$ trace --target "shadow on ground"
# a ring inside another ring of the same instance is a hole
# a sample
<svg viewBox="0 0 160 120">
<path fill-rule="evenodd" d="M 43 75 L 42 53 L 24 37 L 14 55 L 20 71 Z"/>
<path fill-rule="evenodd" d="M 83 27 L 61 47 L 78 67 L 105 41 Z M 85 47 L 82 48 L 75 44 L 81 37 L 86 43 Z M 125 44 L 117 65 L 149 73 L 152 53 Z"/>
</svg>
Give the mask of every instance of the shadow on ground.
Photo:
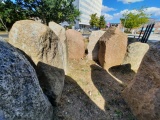
<svg viewBox="0 0 160 120">
<path fill-rule="evenodd" d="M 131 64 L 126 64 L 122 65 L 116 66 L 109 68 L 109 72 L 114 76 L 120 80 L 126 85 L 128 85 L 132 79 L 133 79 L 136 74 L 131 68 Z"/>
<path fill-rule="evenodd" d="M 105 110 L 108 114 L 109 113 L 111 119 L 122 120 L 135 120 L 135 118 L 131 112 L 129 108 L 125 102 L 121 95 L 121 92 L 124 88 L 124 86 L 120 84 L 109 74 L 102 68 L 96 65 L 91 65 L 91 77 L 94 84 L 99 91 L 101 95 L 102 95 L 105 100 Z"/>
<path fill-rule="evenodd" d="M 128 37 L 128 45 L 135 42 L 139 42 L 137 39 L 137 38 Z"/>
<path fill-rule="evenodd" d="M 59 106 L 55 108 L 54 112 L 55 116 L 55 120 L 110 120 L 110 116 L 106 115 L 105 111 L 101 110 L 86 94 L 77 83 L 75 80 L 68 76 L 66 76 L 65 81 L 65 85 L 62 95 L 61 102 Z"/>
<path fill-rule="evenodd" d="M 121 91 L 126 87 L 119 83 L 109 74 L 109 73 L 92 61 L 81 60 L 79 61 L 73 61 L 69 64 L 70 68 L 70 72 L 68 76 L 65 77 L 65 83 L 62 95 L 61 101 L 58 107 L 55 107 L 54 111 L 55 115 L 55 120 L 137 120 L 131 112 L 128 106 L 123 99 L 121 95 Z"/>
</svg>

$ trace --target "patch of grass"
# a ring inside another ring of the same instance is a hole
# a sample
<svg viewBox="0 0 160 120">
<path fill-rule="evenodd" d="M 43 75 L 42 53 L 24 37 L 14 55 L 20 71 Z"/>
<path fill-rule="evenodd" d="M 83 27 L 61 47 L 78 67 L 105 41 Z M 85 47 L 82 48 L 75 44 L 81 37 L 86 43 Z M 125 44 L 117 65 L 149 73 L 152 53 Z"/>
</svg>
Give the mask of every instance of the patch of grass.
<svg viewBox="0 0 160 120">
<path fill-rule="evenodd" d="M 115 105 L 119 104 L 118 100 L 116 99 L 111 99 L 111 100 L 107 102 L 111 105 Z"/>
<path fill-rule="evenodd" d="M 102 95 L 101 94 L 98 90 L 98 95 Z"/>
<path fill-rule="evenodd" d="M 126 120 L 135 120 L 135 118 L 132 114 L 130 110 L 126 104 L 124 103 L 120 93 L 123 87 L 114 80 L 104 69 L 100 67 L 93 61 L 88 60 L 86 63 L 87 57 L 83 59 L 78 61 L 75 60 L 69 61 L 69 73 L 66 78 L 65 83 L 65 91 L 63 91 L 63 96 L 66 96 L 67 98 L 64 102 L 64 103 L 60 109 L 59 107 L 59 112 L 65 111 L 69 111 L 68 112 L 67 114 L 62 113 L 62 119 L 66 120 L 68 119 L 72 120 L 73 119 L 93 119 L 92 115 L 96 119 L 107 120 L 114 119 L 119 120 L 117 119 Z M 73 101 L 73 104 L 64 104 L 66 103 L 68 99 Z M 86 116 L 86 112 L 91 114 L 90 116 Z M 116 71 L 112 71 L 119 74 L 119 69 L 117 71 L 114 69 Z M 82 109 L 76 109 L 78 108 L 84 108 Z M 78 113 L 81 116 L 77 116 Z M 123 74 L 121 73 L 120 73 L 121 76 Z M 75 114 L 71 113 L 74 112 Z M 87 39 L 86 42 L 87 44 Z"/>
<path fill-rule="evenodd" d="M 110 110 L 110 106 L 109 105 L 105 105 L 105 110 Z"/>
<path fill-rule="evenodd" d="M 83 110 L 81 109 L 78 111 L 82 113 Z"/>
<path fill-rule="evenodd" d="M 126 120 L 136 120 L 136 119 L 133 114 L 129 113 L 131 114 L 128 114 L 127 118 L 128 116 L 128 119 Z"/>
<path fill-rule="evenodd" d="M 115 112 L 116 115 L 117 113 L 117 117 L 121 118 L 123 116 L 123 112 L 122 111 L 117 109 L 118 110 L 113 111 Z"/>
<path fill-rule="evenodd" d="M 82 68 L 81 71 L 85 72 L 89 72 L 89 70 Z"/>
</svg>

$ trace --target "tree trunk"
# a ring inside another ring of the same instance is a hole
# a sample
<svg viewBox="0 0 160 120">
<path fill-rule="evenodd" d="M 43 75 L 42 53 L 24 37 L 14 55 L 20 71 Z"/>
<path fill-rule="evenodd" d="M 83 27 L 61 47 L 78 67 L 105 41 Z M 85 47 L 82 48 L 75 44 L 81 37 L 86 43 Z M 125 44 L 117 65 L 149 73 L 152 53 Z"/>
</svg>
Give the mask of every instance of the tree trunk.
<svg viewBox="0 0 160 120">
<path fill-rule="evenodd" d="M 8 29 L 4 23 L 1 17 L 0 20 L 6 31 L 8 34 Z"/>
</svg>

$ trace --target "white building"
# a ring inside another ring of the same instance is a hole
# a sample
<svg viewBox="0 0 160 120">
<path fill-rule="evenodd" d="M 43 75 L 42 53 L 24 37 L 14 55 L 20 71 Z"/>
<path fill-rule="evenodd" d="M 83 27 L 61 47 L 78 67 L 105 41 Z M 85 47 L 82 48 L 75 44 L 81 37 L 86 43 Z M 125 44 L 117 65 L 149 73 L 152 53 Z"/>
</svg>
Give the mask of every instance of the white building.
<svg viewBox="0 0 160 120">
<path fill-rule="evenodd" d="M 93 14 L 97 13 L 97 15 L 99 18 L 101 14 L 102 4 L 102 0 L 75 0 L 74 4 L 79 10 L 81 12 L 80 21 L 76 21 L 75 29 L 76 28 L 82 28 L 89 27 L 90 15 Z"/>
</svg>

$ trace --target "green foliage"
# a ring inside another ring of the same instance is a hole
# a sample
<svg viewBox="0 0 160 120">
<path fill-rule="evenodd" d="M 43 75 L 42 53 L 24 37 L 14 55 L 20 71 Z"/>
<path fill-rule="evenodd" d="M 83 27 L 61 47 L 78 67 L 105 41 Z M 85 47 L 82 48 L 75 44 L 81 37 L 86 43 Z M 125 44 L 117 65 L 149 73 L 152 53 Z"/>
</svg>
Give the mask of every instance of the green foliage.
<svg viewBox="0 0 160 120">
<path fill-rule="evenodd" d="M 101 28 L 105 28 L 106 27 L 106 23 L 105 18 L 102 14 L 102 16 L 100 16 L 99 23 L 99 27 Z"/>
<path fill-rule="evenodd" d="M 22 11 L 21 7 L 17 5 L 10 0 L 3 0 L 3 3 L 2 0 L 0 2 L 0 28 L 1 30 L 5 30 L 7 31 L 11 28 L 15 21 L 24 19 L 26 18 L 25 16 L 25 12 L 20 12 Z"/>
<path fill-rule="evenodd" d="M 37 18 L 41 19 L 44 24 L 48 24 L 51 21 L 58 23 L 66 21 L 73 24 L 76 19 L 79 20 L 78 17 L 80 15 L 80 11 L 77 9 L 75 7 L 72 3 L 74 0 L 15 0 L 16 2 L 17 3 L 13 3 L 12 0 L 0 0 L 0 29 L 4 29 L 9 30 L 16 21 L 26 19 Z"/>
<path fill-rule="evenodd" d="M 74 19 L 78 19 L 79 14 L 80 16 L 80 11 L 77 9 L 75 7 L 72 3 L 75 1 L 73 0 L 16 0 L 17 4 L 21 6 L 24 9 L 22 10 L 27 10 L 27 16 L 32 17 L 37 17 L 41 19 L 44 24 L 48 24 L 50 21 L 54 21 L 54 22 L 58 23 L 66 21 L 70 23 L 72 23 L 76 20 Z"/>
<path fill-rule="evenodd" d="M 74 26 L 74 24 L 70 24 L 68 27 L 68 29 L 72 29 L 72 26 Z"/>
<path fill-rule="evenodd" d="M 97 13 L 93 14 L 90 15 L 91 18 L 89 22 L 92 28 L 93 27 L 99 27 L 99 18 L 97 17 Z"/>
<path fill-rule="evenodd" d="M 136 28 L 141 26 L 143 24 L 147 23 L 149 20 L 149 15 L 144 12 L 144 9 L 139 9 L 141 10 L 135 10 L 138 12 L 134 13 L 131 12 L 123 14 L 123 18 L 120 19 L 123 26 L 130 29 L 131 31 L 132 28 Z"/>
<path fill-rule="evenodd" d="M 124 115 L 123 114 L 122 111 L 121 111 L 117 109 L 115 110 L 115 114 L 117 114 L 117 117 L 120 118 Z"/>
<path fill-rule="evenodd" d="M 101 15 L 99 19 L 97 16 L 97 13 L 93 14 L 90 15 L 91 18 L 89 22 L 91 27 L 104 28 L 105 28 L 106 24 L 105 18 L 102 14 L 102 17 Z"/>
</svg>

